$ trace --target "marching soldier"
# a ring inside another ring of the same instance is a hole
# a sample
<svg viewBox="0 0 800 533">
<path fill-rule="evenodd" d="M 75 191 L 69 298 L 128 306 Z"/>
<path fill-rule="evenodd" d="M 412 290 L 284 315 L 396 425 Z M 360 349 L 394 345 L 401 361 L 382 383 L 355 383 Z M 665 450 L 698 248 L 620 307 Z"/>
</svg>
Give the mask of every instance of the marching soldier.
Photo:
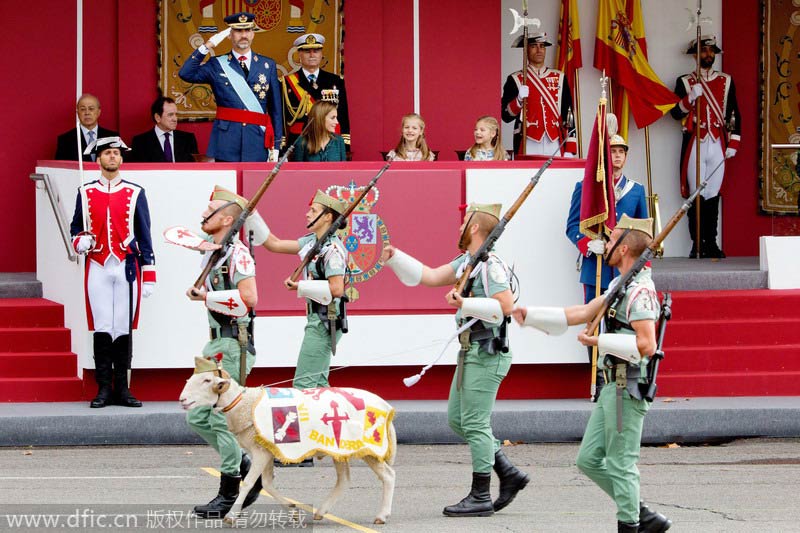
<svg viewBox="0 0 800 533">
<path fill-rule="evenodd" d="M 552 45 L 545 32 L 529 33 L 527 44 L 528 66 L 527 76 L 523 79 L 521 70 L 509 75 L 504 85 L 501 105 L 502 120 L 507 123 L 514 122 L 514 153 L 521 153 L 521 144 L 524 137 L 526 144 L 526 154 L 552 155 L 566 136 L 567 140 L 561 155 L 565 157 L 574 157 L 577 152 L 577 141 L 570 117 L 572 106 L 571 92 L 564 72 L 544 66 L 546 48 Z M 523 129 L 521 115 L 524 98 L 527 98 L 527 118 Z M 523 48 L 523 36 L 519 36 L 511 46 L 515 48 Z"/>
<path fill-rule="evenodd" d="M 457 308 L 456 321 L 460 327 L 466 328 L 460 337 L 461 349 L 456 373 L 452 381 L 448 402 L 448 423 L 453 430 L 469 444 L 472 460 L 472 487 L 468 495 L 458 503 L 444 508 L 443 513 L 447 516 L 488 516 L 506 507 L 529 482 L 529 475 L 516 468 L 502 452 L 500 442 L 492 433 L 490 419 L 498 390 L 511 365 L 512 355 L 507 346 L 506 324 L 513 305 L 513 295 L 510 288 L 509 267 L 493 253 L 473 271 L 473 282 L 470 297 L 464 298 L 454 289 L 446 294 L 448 304 Z M 471 204 L 467 208 L 460 231 L 459 247 L 464 253 L 451 262 L 435 268 L 428 267 L 409 255 L 392 246 L 385 246 L 381 259 L 408 286 L 424 285 L 434 287 L 454 285 L 470 261 L 470 255 L 476 252 L 499 221 L 501 206 L 497 204 Z M 491 472 L 493 468 L 500 480 L 499 497 L 492 503 L 490 492 Z M 467 329 L 466 318 L 483 317 Z"/>
<path fill-rule="evenodd" d="M 345 143 L 346 151 L 350 151 L 351 142 L 347 98 L 344 79 L 336 74 L 321 69 L 322 51 L 325 40 L 324 36 L 314 33 L 299 36 L 294 42 L 302 68 L 281 78 L 284 110 L 285 130 L 284 146 L 291 146 L 300 135 L 308 119 L 309 112 L 314 103 L 321 101 L 327 101 L 337 105 L 337 116 L 339 124 L 335 133 L 341 135 Z"/>
<path fill-rule="evenodd" d="M 213 36 L 190 55 L 179 71 L 180 78 L 191 83 L 205 83 L 211 85 L 217 108 L 207 153 L 217 161 L 239 162 L 244 161 L 277 161 L 280 142 L 283 135 L 282 107 L 275 62 L 270 58 L 253 52 L 251 47 L 254 36 L 255 16 L 250 13 L 237 13 L 224 18 L 230 29 L 229 37 L 233 49 L 227 54 L 214 57 L 203 63 L 204 57 L 222 41 L 222 33 Z"/>
<path fill-rule="evenodd" d="M 335 351 L 335 345 L 346 331 L 344 280 L 347 262 L 347 252 L 340 238 L 333 234 L 323 246 L 317 257 L 313 258 L 304 272 L 306 279 L 296 282 L 288 278 L 284 283 L 288 290 L 298 291 L 298 297 L 306 297 L 307 321 L 292 386 L 298 389 L 307 389 L 330 386 L 328 380 L 331 356 Z M 336 218 L 347 210 L 345 203 L 318 190 L 312 200 L 306 215 L 307 227 L 311 232 L 295 240 L 282 240 L 273 234 L 257 211 L 248 218 L 245 229 L 254 233 L 253 242 L 257 245 L 262 245 L 271 252 L 290 254 L 299 254 L 303 259 L 319 238 L 326 233 Z"/>
<path fill-rule="evenodd" d="M 603 255 L 606 243 L 601 239 L 592 240 L 580 232 L 580 220 L 582 189 L 582 180 L 576 184 L 572 196 L 566 228 L 566 236 L 578 249 L 580 253 L 578 260 L 580 264 L 580 281 L 584 286 L 584 302 L 588 303 L 596 297 L 597 257 Z M 613 171 L 616 219 L 624 215 L 634 218 L 646 218 L 648 214 L 644 187 L 623 174 L 623 170 L 629 148 L 622 136 L 614 135 L 610 138 L 611 164 Z M 610 281 L 616 274 L 615 269 L 602 262 L 601 271 L 601 293 L 605 291 Z M 597 386 L 603 385 L 603 371 L 598 367 Z M 589 362 L 592 358 L 592 349 L 589 348 Z"/>
<path fill-rule="evenodd" d="M 700 46 L 700 81 L 695 72 L 677 78 L 675 93 L 681 99 L 670 112 L 674 119 L 681 120 L 683 133 L 681 156 L 681 194 L 686 199 L 696 188 L 696 137 L 698 130 L 694 104 L 699 99 L 701 116 L 699 123 L 700 147 L 700 182 L 704 181 L 723 160 L 735 156 L 740 143 L 741 123 L 734 82 L 730 75 L 712 69 L 716 54 L 722 53 L 714 36 L 702 36 Z M 725 258 L 717 242 L 717 229 L 719 213 L 719 194 L 724 177 L 725 163 L 722 163 L 721 171 L 714 175 L 701 193 L 700 208 L 700 237 L 696 236 L 696 206 L 694 202 L 687 213 L 690 235 L 694 244 L 689 258 L 697 257 L 698 246 L 702 258 Z M 696 55 L 697 41 L 693 39 L 685 53 Z"/>
<path fill-rule="evenodd" d="M 212 268 L 203 288 L 190 287 L 186 293 L 190 300 L 206 302 L 211 338 L 202 351 L 209 360 L 221 356 L 221 366 L 240 385 L 244 385 L 241 373 L 241 358 L 245 357 L 245 375 L 249 374 L 255 362 L 255 350 L 253 342 L 253 324 L 247 311 L 258 303 L 254 261 L 246 245 L 236 238 L 223 259 Z M 250 458 L 240 450 L 236 437 L 228 430 L 225 414 L 210 407 L 196 407 L 187 413 L 187 424 L 221 455 L 219 492 L 208 504 L 195 506 L 194 513 L 201 518 L 222 518 L 227 514 L 238 496 L 240 483 L 250 468 Z M 248 200 L 217 185 L 203 214 L 201 228 L 208 236 L 204 239 L 184 231 L 172 242 L 206 252 L 216 249 L 223 238 L 247 205 Z M 251 505 L 257 498 L 262 486 L 260 477 L 245 499 L 244 507 Z M 203 267 L 213 254 L 205 252 L 203 260 Z M 218 361 L 209 361 L 209 368 L 215 369 Z M 209 370 L 196 369 L 195 373 Z M 168 229 L 165 236 L 170 237 Z"/>
<path fill-rule="evenodd" d="M 660 307 L 649 267 L 644 267 L 625 289 L 624 296 L 611 305 L 605 316 L 605 332 L 597 336 L 585 329 L 577 338 L 585 346 L 597 346 L 602 357 L 606 381 L 586 428 L 577 459 L 577 466 L 616 502 L 618 531 L 624 533 L 648 532 L 659 533 L 668 530 L 672 522 L 662 515 L 652 511 L 640 500 L 640 488 L 638 467 L 643 420 L 651 405 L 643 397 L 641 387 L 647 384 L 647 367 L 649 358 L 657 349 L 656 326 Z M 606 247 L 605 260 L 623 275 L 630 270 L 638 258 L 652 241 L 652 219 L 635 219 L 624 215 L 613 230 Z M 586 304 L 564 308 L 542 307 L 514 308 L 513 315 L 517 322 L 556 335 L 564 333 L 569 325 L 588 324 L 603 307 L 605 295 Z M 619 281 L 618 277 L 611 281 L 610 290 Z"/>
<path fill-rule="evenodd" d="M 74 249 L 81 254 L 87 254 L 85 284 L 88 328 L 94 331 L 93 346 L 98 395 L 89 403 L 91 408 L 102 408 L 111 403 L 131 407 L 141 407 L 142 403 L 131 394 L 128 383 L 128 371 L 131 361 L 130 344 L 132 332 L 138 325 L 140 296 L 149 297 L 153 292 L 156 280 L 155 261 L 150 232 L 150 213 L 144 189 L 136 184 L 122 179 L 119 170 L 123 160 L 121 151 L 129 149 L 119 137 L 106 137 L 90 143 L 84 154 L 93 154 L 101 170 L 100 178 L 85 185 L 78 193 L 71 228 Z M 84 205 L 88 211 L 84 218 Z"/>
</svg>

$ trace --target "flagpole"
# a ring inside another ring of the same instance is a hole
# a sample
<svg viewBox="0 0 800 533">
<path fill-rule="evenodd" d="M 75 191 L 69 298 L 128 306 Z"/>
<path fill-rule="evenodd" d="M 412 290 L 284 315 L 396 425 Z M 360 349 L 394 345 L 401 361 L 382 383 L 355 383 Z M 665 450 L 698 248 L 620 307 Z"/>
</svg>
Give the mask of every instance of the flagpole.
<svg viewBox="0 0 800 533">
<path fill-rule="evenodd" d="M 528 29 L 527 25 L 528 13 L 528 9 L 527 0 L 522 0 L 523 17 L 524 21 L 523 28 L 523 38 L 522 49 L 523 53 L 522 70 L 522 82 L 523 86 L 527 86 L 528 56 L 527 52 L 528 46 Z M 526 155 L 527 133 L 527 97 L 522 99 L 521 132 L 521 138 L 520 155 Z"/>
<path fill-rule="evenodd" d="M 695 140 L 696 162 L 695 166 L 696 174 L 696 189 L 700 184 L 700 135 L 701 119 L 700 115 L 701 107 L 700 96 L 695 101 Z M 698 0 L 696 32 L 696 83 L 701 83 L 701 68 L 700 61 L 701 39 L 701 28 L 700 19 L 702 8 L 702 0 Z M 700 233 L 701 229 L 701 195 L 698 193 L 695 203 L 695 258 L 701 258 L 701 243 L 702 241 Z"/>
<path fill-rule="evenodd" d="M 576 110 L 575 115 L 575 124 L 577 131 L 578 155 L 579 159 L 583 157 L 582 142 L 582 128 L 581 126 L 582 122 L 581 115 L 580 94 L 579 71 L 577 68 L 575 71 L 575 85 L 574 89 L 575 93 L 575 106 Z"/>
<path fill-rule="evenodd" d="M 75 99 L 76 105 L 82 94 L 82 90 L 83 28 L 83 0 L 77 0 L 76 5 L 76 97 Z M 88 209 L 85 192 L 84 168 L 82 143 L 81 142 L 82 136 L 80 119 L 76 112 L 76 138 L 78 159 L 79 181 L 79 195 L 81 199 L 83 231 L 88 231 L 89 226 L 88 219 Z"/>
<path fill-rule="evenodd" d="M 646 164 L 648 211 L 648 216 L 654 218 L 654 222 L 656 231 L 660 232 L 661 228 L 661 223 L 658 208 L 658 195 L 654 193 L 652 181 L 651 156 L 651 150 L 649 130 L 649 126 L 644 127 L 645 140 Z M 662 242 L 658 248 L 656 254 L 658 257 L 663 256 L 664 247 Z"/>
<path fill-rule="evenodd" d="M 598 106 L 598 118 L 597 122 L 598 134 L 598 163 L 596 173 L 597 177 L 603 176 L 602 180 L 597 179 L 605 184 L 605 169 L 604 165 L 605 153 L 605 148 L 607 101 L 606 94 L 606 89 L 609 84 L 604 69 L 600 82 L 602 88 Z M 592 346 L 592 364 L 590 394 L 590 399 L 595 399 L 597 391 L 598 345 Z M 603 256 L 596 256 L 595 298 L 599 297 L 601 293 L 602 271 Z M 592 335 L 599 335 L 599 323 Z M 599 227 L 598 233 L 602 234 L 602 222 Z"/>
</svg>

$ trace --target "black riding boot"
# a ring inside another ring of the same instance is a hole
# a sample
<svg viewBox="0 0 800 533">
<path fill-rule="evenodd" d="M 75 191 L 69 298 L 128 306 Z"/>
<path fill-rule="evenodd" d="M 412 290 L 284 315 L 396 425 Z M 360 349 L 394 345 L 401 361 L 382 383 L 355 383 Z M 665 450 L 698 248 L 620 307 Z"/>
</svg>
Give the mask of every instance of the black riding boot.
<svg viewBox="0 0 800 533">
<path fill-rule="evenodd" d="M 103 408 L 111 402 L 112 392 L 112 339 L 110 333 L 96 332 L 93 336 L 93 344 L 95 367 L 95 379 L 98 385 L 98 391 L 97 395 L 90 403 L 90 408 Z"/>
<path fill-rule="evenodd" d="M 248 493 L 243 503 L 242 508 L 246 508 L 254 503 L 257 499 L 262 488 L 262 482 L 260 474 L 254 485 Z M 243 481 L 251 469 L 251 459 L 243 452 L 240 467 L 241 478 Z"/>
<path fill-rule="evenodd" d="M 495 512 L 499 511 L 509 505 L 520 491 L 529 483 L 530 478 L 528 474 L 520 470 L 511 463 L 501 450 L 498 450 L 495 455 L 495 462 L 493 468 L 500 481 L 500 485 L 498 498 L 493 502 L 493 508 Z"/>
<path fill-rule="evenodd" d="M 207 504 L 194 507 L 194 512 L 199 518 L 219 519 L 224 518 L 229 512 L 236 500 L 239 494 L 239 488 L 241 480 L 241 476 L 232 476 L 221 472 L 219 494 Z"/>
<path fill-rule="evenodd" d="M 648 508 L 644 502 L 640 502 L 639 528 L 638 533 L 662 533 L 666 531 L 671 527 L 672 523 L 668 518 L 663 515 Z"/>
<path fill-rule="evenodd" d="M 689 258 L 698 258 L 697 251 L 702 250 L 702 246 L 700 246 L 700 240 L 696 235 L 696 202 L 693 202 L 687 212 L 687 218 L 689 231 L 692 242 L 692 248 L 689 254 Z M 702 208 L 702 197 L 701 199 L 701 210 Z"/>
<path fill-rule="evenodd" d="M 639 524 L 635 523 L 631 524 L 618 521 L 618 533 L 637 533 L 639 529 Z"/>
<path fill-rule="evenodd" d="M 702 257 L 713 258 L 725 258 L 726 256 L 717 243 L 717 230 L 719 214 L 719 195 L 709 199 L 703 199 L 703 206 L 701 222 L 702 246 L 701 251 Z"/>
<path fill-rule="evenodd" d="M 130 393 L 128 385 L 128 367 L 129 363 L 128 356 L 128 335 L 123 335 L 114 340 L 113 344 L 114 362 L 114 404 L 129 407 L 142 407 L 142 402 L 137 399 Z"/>
<path fill-rule="evenodd" d="M 457 504 L 443 508 L 443 514 L 447 516 L 457 517 L 462 516 L 491 516 L 494 512 L 490 491 L 491 473 L 473 473 L 472 487 L 469 494 Z"/>
</svg>

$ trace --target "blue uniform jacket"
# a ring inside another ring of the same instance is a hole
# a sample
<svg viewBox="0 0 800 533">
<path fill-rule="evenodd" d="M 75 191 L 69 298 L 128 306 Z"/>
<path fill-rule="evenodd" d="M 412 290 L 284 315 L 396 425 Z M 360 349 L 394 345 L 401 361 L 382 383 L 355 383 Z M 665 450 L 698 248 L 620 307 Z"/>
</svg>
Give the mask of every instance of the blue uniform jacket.
<svg viewBox="0 0 800 533">
<path fill-rule="evenodd" d="M 264 145 L 264 133 L 260 126 L 216 119 L 214 122 L 208 148 L 207 155 L 225 161 L 266 161 L 269 155 Z M 204 56 L 196 49 L 180 69 L 179 74 L 180 78 L 191 83 L 205 83 L 211 85 L 217 106 L 238 109 L 247 109 L 231 85 L 215 57 L 211 57 L 205 64 L 201 64 Z M 258 96 L 262 91 L 253 91 L 261 104 L 263 113 L 269 113 L 275 138 L 274 147 L 279 148 L 283 132 L 282 101 L 275 62 L 270 58 L 252 52 L 251 62 L 246 84 L 252 89 L 255 84 L 265 85 L 259 82 L 259 76 L 264 75 L 268 84 L 263 97 Z M 236 74 L 245 75 L 239 63 L 229 52 L 226 56 Z"/>
<path fill-rule="evenodd" d="M 634 186 L 616 202 L 616 211 L 617 221 L 624 213 L 633 218 L 647 218 L 648 214 L 644 187 L 624 176 L 620 179 L 632 182 Z M 566 229 L 566 237 L 577 246 L 579 241 L 586 236 L 579 231 L 582 188 L 582 181 L 578 181 L 572 195 L 569 214 Z M 594 287 L 596 283 L 596 255 L 589 251 L 588 256 L 580 255 L 582 261 L 580 279 L 581 283 Z M 601 286 L 604 291 L 613 277 L 619 274 L 617 270 L 608 266 L 604 262 L 601 272 Z M 594 294 L 587 295 L 587 300 L 593 299 Z M 624 188 L 625 184 L 621 183 L 620 186 Z"/>
</svg>

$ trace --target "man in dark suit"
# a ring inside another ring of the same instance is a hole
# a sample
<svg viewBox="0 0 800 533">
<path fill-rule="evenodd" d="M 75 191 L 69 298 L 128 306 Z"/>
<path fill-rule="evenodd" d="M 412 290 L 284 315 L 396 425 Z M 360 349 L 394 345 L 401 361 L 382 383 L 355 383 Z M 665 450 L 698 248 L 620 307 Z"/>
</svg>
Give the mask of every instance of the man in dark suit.
<svg viewBox="0 0 800 533">
<path fill-rule="evenodd" d="M 93 95 L 86 93 L 79 98 L 76 107 L 76 112 L 80 122 L 81 138 L 81 153 L 83 153 L 89 143 L 100 138 L 119 137 L 118 132 L 103 128 L 98 125 L 98 120 L 101 113 L 100 101 Z M 78 153 L 76 139 L 76 129 L 73 128 L 58 136 L 57 148 L 54 159 L 78 161 Z M 96 156 L 92 154 L 83 155 L 83 161 L 92 162 Z"/>
<path fill-rule="evenodd" d="M 132 160 L 136 162 L 194 162 L 193 154 L 198 154 L 197 139 L 193 133 L 180 131 L 176 129 L 178 121 L 177 114 L 177 106 L 172 98 L 160 96 L 154 102 L 151 107 L 151 116 L 156 125 L 153 129 L 134 136 L 132 144 Z"/>
</svg>

